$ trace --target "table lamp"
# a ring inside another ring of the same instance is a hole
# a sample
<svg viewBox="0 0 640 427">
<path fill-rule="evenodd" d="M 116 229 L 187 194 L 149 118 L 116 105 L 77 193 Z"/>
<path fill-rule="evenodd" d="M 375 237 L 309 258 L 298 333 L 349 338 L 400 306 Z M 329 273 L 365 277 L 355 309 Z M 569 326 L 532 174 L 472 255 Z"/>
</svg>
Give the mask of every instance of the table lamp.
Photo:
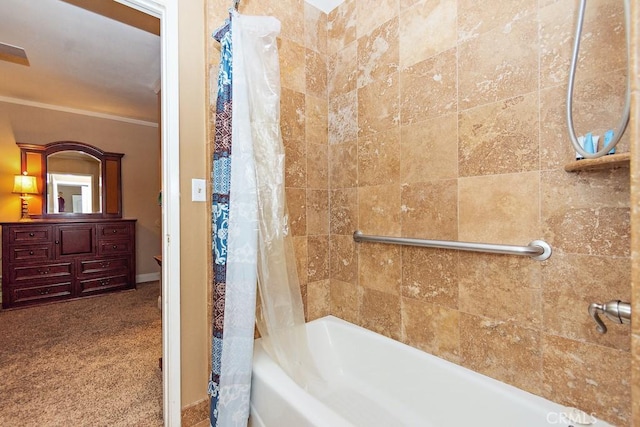
<svg viewBox="0 0 640 427">
<path fill-rule="evenodd" d="M 21 175 L 16 175 L 14 178 L 14 184 L 13 193 L 20 194 L 20 198 L 22 199 L 22 213 L 21 220 L 29 220 L 28 205 L 27 199 L 31 197 L 31 195 L 35 194 L 39 194 L 37 189 L 36 176 L 30 176 L 25 172 Z"/>
</svg>

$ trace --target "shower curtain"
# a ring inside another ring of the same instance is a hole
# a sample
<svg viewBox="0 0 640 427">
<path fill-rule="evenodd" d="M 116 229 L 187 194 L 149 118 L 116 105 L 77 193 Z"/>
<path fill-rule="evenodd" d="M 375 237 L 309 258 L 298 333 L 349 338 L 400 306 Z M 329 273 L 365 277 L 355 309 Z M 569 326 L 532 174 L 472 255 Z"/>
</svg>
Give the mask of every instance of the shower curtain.
<svg viewBox="0 0 640 427">
<path fill-rule="evenodd" d="M 284 150 L 280 129 L 280 76 L 276 37 L 280 30 L 280 22 L 272 17 L 246 16 L 232 10 L 230 19 L 212 35 L 221 43 L 221 59 L 218 83 L 212 181 L 212 254 L 213 258 L 212 369 L 209 385 L 211 426 L 246 426 L 248 417 L 254 332 L 256 320 L 256 283 L 260 294 L 257 323 L 267 351 L 299 384 L 306 384 L 307 372 L 312 372 L 304 327 L 303 307 L 289 230 L 284 189 Z"/>
</svg>

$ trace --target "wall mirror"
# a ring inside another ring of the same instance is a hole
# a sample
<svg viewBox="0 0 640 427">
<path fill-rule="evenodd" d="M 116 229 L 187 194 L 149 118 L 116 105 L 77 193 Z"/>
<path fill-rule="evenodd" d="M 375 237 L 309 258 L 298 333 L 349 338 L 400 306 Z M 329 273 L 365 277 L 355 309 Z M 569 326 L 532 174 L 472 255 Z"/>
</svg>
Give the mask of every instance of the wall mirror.
<svg viewBox="0 0 640 427">
<path fill-rule="evenodd" d="M 17 143 L 21 150 L 21 170 L 37 177 L 41 196 L 40 203 L 29 203 L 35 206 L 30 210 L 31 216 L 46 218 L 80 217 L 113 218 L 122 218 L 121 161 L 123 154 L 106 152 L 88 144 L 71 141 L 60 141 L 42 145 Z"/>
</svg>

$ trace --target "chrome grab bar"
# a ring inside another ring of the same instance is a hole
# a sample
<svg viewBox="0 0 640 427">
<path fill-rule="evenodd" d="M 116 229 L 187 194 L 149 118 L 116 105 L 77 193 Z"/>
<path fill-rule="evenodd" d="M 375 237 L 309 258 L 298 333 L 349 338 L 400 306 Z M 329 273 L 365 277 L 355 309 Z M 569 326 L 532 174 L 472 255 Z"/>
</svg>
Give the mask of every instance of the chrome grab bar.
<svg viewBox="0 0 640 427">
<path fill-rule="evenodd" d="M 367 235 L 358 230 L 354 232 L 353 236 L 354 242 L 368 242 L 392 244 L 436 248 L 489 253 L 528 256 L 535 260 L 543 261 L 547 259 L 551 256 L 552 250 L 549 244 L 541 240 L 534 240 L 527 246 L 522 246 L 453 241 L 433 240 L 399 237 Z"/>
</svg>

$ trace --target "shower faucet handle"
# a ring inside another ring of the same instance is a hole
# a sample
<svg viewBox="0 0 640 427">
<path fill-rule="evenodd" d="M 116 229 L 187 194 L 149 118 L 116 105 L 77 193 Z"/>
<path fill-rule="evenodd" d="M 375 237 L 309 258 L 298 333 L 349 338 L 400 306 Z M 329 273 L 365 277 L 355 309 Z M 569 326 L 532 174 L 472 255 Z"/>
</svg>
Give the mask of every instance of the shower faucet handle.
<svg viewBox="0 0 640 427">
<path fill-rule="evenodd" d="M 591 316 L 597 324 L 597 331 L 603 334 L 607 332 L 607 327 L 601 319 L 599 315 L 600 313 L 605 315 L 609 319 L 614 322 L 620 324 L 630 324 L 631 320 L 631 307 L 630 303 L 617 300 L 613 300 L 603 304 L 594 303 L 590 304 L 588 311 Z"/>
</svg>

